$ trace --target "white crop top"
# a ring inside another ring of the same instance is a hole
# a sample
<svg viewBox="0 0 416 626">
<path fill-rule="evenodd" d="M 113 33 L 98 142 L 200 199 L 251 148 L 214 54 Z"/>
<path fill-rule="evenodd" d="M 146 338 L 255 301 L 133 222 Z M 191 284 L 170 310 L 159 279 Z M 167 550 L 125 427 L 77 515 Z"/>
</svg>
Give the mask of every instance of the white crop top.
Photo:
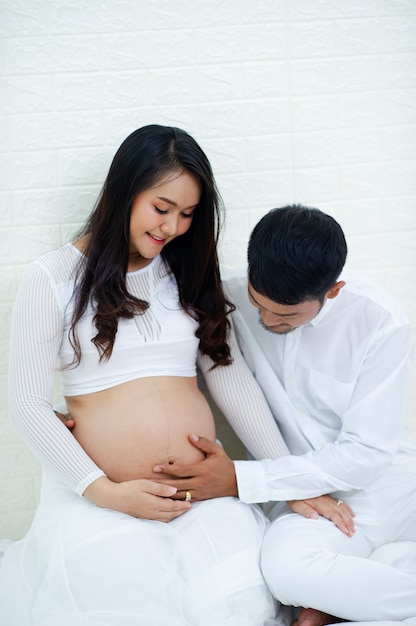
<svg viewBox="0 0 416 626">
<path fill-rule="evenodd" d="M 80 364 L 76 367 L 64 368 L 73 362 L 74 352 L 69 340 L 69 332 L 73 309 L 72 303 L 73 281 L 64 280 L 54 285 L 59 305 L 63 313 L 63 332 L 59 355 L 63 377 L 63 392 L 65 396 L 81 395 L 95 392 L 139 378 L 154 376 L 173 376 L 192 377 L 196 375 L 196 361 L 199 342 L 195 335 L 198 324 L 181 307 L 179 303 L 176 281 L 164 264 L 162 259 L 159 255 L 145 268 L 127 274 L 126 280 L 129 293 L 150 303 L 149 308 L 142 314 L 137 315 L 132 319 L 119 319 L 117 333 L 111 358 L 107 361 L 99 361 L 99 353 L 91 340 L 97 333 L 93 320 L 94 311 L 91 304 L 77 326 L 77 332 L 80 343 L 82 356 Z M 82 254 L 69 243 L 63 248 L 76 253 L 76 263 Z"/>
<path fill-rule="evenodd" d="M 81 495 L 90 484 L 105 473 L 90 458 L 70 432 L 55 415 L 52 404 L 56 372 L 64 365 L 73 361 L 73 351 L 68 340 L 74 282 L 74 270 L 83 256 L 71 243 L 44 255 L 30 265 L 24 274 L 13 310 L 11 329 L 9 379 L 9 400 L 11 420 L 43 465 Z M 157 257 L 144 269 L 127 274 L 127 285 L 130 292 L 151 304 L 147 311 L 131 320 L 120 320 L 112 357 L 100 365 L 98 352 L 90 340 L 96 333 L 92 325 L 92 310 L 88 310 L 78 326 L 82 356 L 80 365 L 62 371 L 64 395 L 81 395 L 107 388 L 136 378 L 162 375 L 193 377 L 196 372 L 196 361 L 199 342 L 195 336 L 196 322 L 179 307 L 176 283 L 161 258 Z M 239 352 L 235 339 L 231 337 L 234 361 L 232 366 L 210 369 L 212 362 L 208 356 L 200 357 L 199 362 L 214 398 L 242 440 L 256 458 L 275 457 L 285 453 L 286 448 L 264 398 Z"/>
</svg>

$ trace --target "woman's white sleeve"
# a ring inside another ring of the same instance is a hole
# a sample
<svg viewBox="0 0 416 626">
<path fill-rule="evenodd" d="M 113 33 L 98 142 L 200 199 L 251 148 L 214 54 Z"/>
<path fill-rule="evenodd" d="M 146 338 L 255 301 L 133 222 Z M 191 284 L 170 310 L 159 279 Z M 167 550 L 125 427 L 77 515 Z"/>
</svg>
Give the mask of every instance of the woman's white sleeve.
<svg viewBox="0 0 416 626">
<path fill-rule="evenodd" d="M 198 365 L 204 376 L 209 391 L 217 406 L 222 412 L 239 438 L 255 459 L 273 459 L 288 455 L 289 451 L 283 439 L 277 424 L 271 412 L 264 395 L 244 360 L 238 346 L 233 329 L 228 337 L 233 361 L 231 365 L 212 368 L 213 363 L 209 356 L 199 354 Z"/>
<path fill-rule="evenodd" d="M 58 476 L 71 488 L 81 496 L 88 485 L 105 474 L 90 458 L 71 433 L 54 413 L 52 403 L 55 374 L 63 330 L 63 312 L 60 308 L 53 284 L 45 268 L 35 261 L 25 272 L 13 309 L 11 328 L 9 373 L 9 403 L 11 421 L 30 447 L 43 466 Z"/>
</svg>

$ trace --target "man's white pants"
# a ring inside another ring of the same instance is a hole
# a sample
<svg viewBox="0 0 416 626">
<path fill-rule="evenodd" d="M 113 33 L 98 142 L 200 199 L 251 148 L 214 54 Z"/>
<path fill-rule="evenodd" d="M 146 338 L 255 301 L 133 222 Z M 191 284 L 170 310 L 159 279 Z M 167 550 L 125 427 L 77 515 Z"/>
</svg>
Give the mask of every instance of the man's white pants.
<svg viewBox="0 0 416 626">
<path fill-rule="evenodd" d="M 366 492 L 357 492 L 352 496 L 336 494 L 352 507 L 356 515 L 355 519 L 356 531 L 352 538 L 347 537 L 326 519 L 310 520 L 289 512 L 279 516 L 283 505 L 277 505 L 270 516 L 273 521 L 265 536 L 262 553 L 262 569 L 267 582 L 274 596 L 283 604 L 317 609 L 346 620 L 355 621 L 400 621 L 416 617 L 416 462 L 394 466 Z"/>
</svg>

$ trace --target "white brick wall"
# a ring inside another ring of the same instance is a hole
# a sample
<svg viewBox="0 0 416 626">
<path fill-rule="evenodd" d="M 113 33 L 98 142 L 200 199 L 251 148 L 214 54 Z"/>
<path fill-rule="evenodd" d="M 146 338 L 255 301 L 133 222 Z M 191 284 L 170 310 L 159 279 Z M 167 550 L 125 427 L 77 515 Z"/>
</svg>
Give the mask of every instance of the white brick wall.
<svg viewBox="0 0 416 626">
<path fill-rule="evenodd" d="M 315 205 L 333 214 L 343 225 L 350 243 L 350 265 L 363 270 L 395 293 L 416 322 L 416 2 L 410 0 L 111 0 L 0 0 L 0 173 L 0 537 L 20 537 L 30 522 L 38 496 L 39 474 L 37 463 L 9 426 L 7 406 L 7 356 L 10 310 L 22 268 L 33 258 L 69 239 L 90 211 L 115 149 L 128 133 L 147 122 L 166 123 L 184 127 L 200 141 L 212 161 L 227 210 L 227 222 L 221 249 L 224 268 L 244 264 L 247 236 L 258 218 L 271 207 L 294 201 Z M 416 415 L 416 392 L 412 395 L 410 416 Z"/>
</svg>

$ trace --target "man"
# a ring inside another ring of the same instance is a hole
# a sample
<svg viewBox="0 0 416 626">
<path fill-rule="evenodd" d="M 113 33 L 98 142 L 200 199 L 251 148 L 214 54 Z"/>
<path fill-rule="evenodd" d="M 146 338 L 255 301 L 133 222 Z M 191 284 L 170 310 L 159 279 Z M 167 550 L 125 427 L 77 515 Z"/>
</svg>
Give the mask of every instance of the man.
<svg viewBox="0 0 416 626">
<path fill-rule="evenodd" d="M 191 492 L 193 500 L 237 494 L 245 502 L 278 502 L 270 514 L 272 522 L 265 536 L 262 559 L 263 573 L 273 593 L 283 604 L 317 609 L 322 613 L 303 611 L 298 620 L 311 624 L 327 623 L 326 613 L 350 621 L 403 620 L 416 617 L 416 443 L 406 432 L 406 408 L 413 360 L 410 324 L 398 305 L 388 295 L 358 277 L 343 271 L 347 250 L 343 231 L 334 219 L 316 209 L 292 206 L 273 210 L 261 219 L 251 235 L 248 251 L 248 280 L 238 276 L 227 281 L 228 294 L 237 307 L 233 318 L 238 342 L 247 364 L 262 389 L 291 454 L 277 459 L 231 462 L 220 446 L 192 435 L 191 442 L 208 454 L 204 462 L 191 466 L 157 467 L 177 477 L 178 490 Z M 310 497 L 331 492 L 342 508 L 346 502 L 355 512 L 355 533 L 348 537 L 323 517 L 312 521 L 290 512 L 283 501 Z M 249 439 L 248 429 L 236 419 L 232 425 L 242 438 Z M 213 396 L 221 408 L 221 399 Z M 206 372 L 208 387 L 211 374 Z"/>
</svg>

